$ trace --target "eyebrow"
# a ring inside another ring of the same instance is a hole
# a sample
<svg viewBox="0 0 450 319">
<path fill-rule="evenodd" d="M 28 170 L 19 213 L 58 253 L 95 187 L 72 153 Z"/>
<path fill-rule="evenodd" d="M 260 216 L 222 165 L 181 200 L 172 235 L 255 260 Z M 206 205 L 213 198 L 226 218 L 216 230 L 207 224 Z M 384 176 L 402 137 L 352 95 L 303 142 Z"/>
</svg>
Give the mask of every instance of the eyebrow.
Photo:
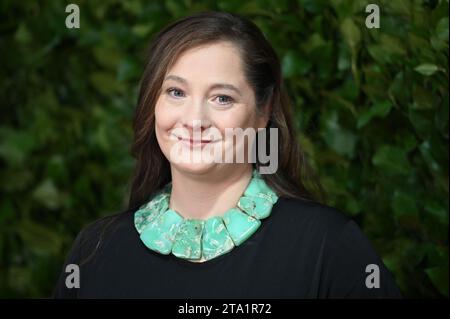
<svg viewBox="0 0 450 319">
<path fill-rule="evenodd" d="M 235 86 L 231 84 L 223 83 L 216 83 L 210 86 L 210 90 L 217 89 L 226 89 L 234 91 L 241 96 L 242 96 L 242 94 L 240 90 Z M 167 80 L 172 80 L 188 85 L 188 81 L 185 79 L 181 77 L 174 75 L 169 75 L 164 79 Z"/>
</svg>

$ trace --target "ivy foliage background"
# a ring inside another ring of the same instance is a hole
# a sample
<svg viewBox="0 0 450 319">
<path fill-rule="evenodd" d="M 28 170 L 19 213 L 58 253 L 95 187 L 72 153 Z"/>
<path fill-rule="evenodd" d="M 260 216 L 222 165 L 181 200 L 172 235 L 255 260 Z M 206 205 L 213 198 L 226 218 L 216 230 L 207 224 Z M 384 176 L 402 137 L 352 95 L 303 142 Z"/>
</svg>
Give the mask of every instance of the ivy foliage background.
<svg viewBox="0 0 450 319">
<path fill-rule="evenodd" d="M 132 117 L 137 98 L 137 90 L 149 41 L 156 32 L 173 20 L 202 10 L 223 10 L 241 14 L 253 20 L 265 33 L 281 58 L 285 80 L 294 105 L 300 140 L 329 195 L 328 203 L 356 219 L 394 276 L 405 297 L 448 297 L 448 121 L 449 117 L 448 76 L 448 41 L 449 35 L 448 0 L 403 0 L 389 1 L 317 0 L 279 1 L 259 0 L 195 1 L 181 0 L 159 1 L 24 1 L 0 0 L 0 103 L 1 115 L 0 138 L 1 191 L 0 214 L 0 297 L 46 297 L 50 295 L 66 254 L 76 234 L 86 224 L 102 216 L 123 210 L 127 202 L 129 181 L 134 163 L 129 153 Z M 79 4 L 81 16 L 81 29 L 67 29 L 65 7 L 69 3 Z M 379 4 L 381 29 L 365 28 L 367 3 Z"/>
</svg>

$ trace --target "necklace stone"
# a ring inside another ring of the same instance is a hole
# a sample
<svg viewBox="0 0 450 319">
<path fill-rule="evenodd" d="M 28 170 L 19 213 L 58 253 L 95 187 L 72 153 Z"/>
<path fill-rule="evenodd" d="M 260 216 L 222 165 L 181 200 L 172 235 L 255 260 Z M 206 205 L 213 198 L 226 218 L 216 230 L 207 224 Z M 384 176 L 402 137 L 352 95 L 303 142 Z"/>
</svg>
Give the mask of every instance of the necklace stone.
<svg viewBox="0 0 450 319">
<path fill-rule="evenodd" d="M 270 215 L 273 206 L 278 199 L 277 195 L 264 181 L 255 168 L 250 181 L 235 207 L 228 210 L 221 216 L 214 216 L 206 220 L 192 219 L 186 219 L 174 210 L 170 209 L 169 204 L 172 185 L 171 181 L 148 202 L 140 207 L 134 214 L 134 224 L 144 245 L 152 250 L 165 255 L 172 254 L 177 257 L 194 261 L 209 260 L 228 252 L 248 239 L 261 226 L 261 220 L 266 218 Z"/>
</svg>

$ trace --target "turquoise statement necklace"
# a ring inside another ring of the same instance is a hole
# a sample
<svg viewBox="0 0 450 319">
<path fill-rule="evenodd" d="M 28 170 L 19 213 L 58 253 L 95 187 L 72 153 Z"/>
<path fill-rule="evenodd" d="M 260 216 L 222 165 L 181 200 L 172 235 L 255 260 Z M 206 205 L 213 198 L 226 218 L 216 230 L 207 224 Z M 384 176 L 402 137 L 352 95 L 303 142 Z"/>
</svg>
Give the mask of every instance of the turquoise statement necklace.
<svg viewBox="0 0 450 319">
<path fill-rule="evenodd" d="M 248 239 L 261 226 L 261 220 L 269 216 L 278 198 L 277 194 L 269 187 L 261 177 L 256 169 L 253 169 L 252 177 L 243 194 L 238 201 L 237 206 L 226 211 L 223 216 L 214 216 L 206 220 L 192 219 L 186 219 L 175 211 L 169 208 L 169 203 L 172 185 L 171 181 L 147 203 L 140 207 L 134 214 L 134 223 L 142 241 L 149 249 L 165 255 L 172 254 L 177 257 L 190 260 L 209 260 L 228 252 Z"/>
</svg>

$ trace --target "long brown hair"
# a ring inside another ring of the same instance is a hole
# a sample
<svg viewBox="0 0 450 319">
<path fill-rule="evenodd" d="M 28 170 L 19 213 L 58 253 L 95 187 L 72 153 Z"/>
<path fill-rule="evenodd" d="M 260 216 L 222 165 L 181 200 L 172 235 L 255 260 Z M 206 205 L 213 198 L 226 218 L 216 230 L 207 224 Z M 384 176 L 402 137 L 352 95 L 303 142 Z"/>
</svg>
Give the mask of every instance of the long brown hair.
<svg viewBox="0 0 450 319">
<path fill-rule="evenodd" d="M 155 132 L 155 104 L 161 92 L 161 87 L 166 73 L 183 52 L 191 48 L 220 41 L 228 41 L 235 45 L 240 54 L 246 79 L 254 91 L 257 111 L 260 111 L 268 102 L 271 110 L 267 128 L 278 128 L 278 170 L 273 174 L 261 174 L 264 179 L 280 196 L 319 201 L 318 194 L 324 201 L 325 194 L 318 179 L 307 162 L 296 136 L 296 131 L 292 121 L 292 107 L 283 83 L 280 61 L 276 53 L 263 34 L 254 23 L 238 15 L 226 12 L 206 11 L 183 18 L 170 24 L 155 36 L 150 46 L 148 58 L 142 78 L 133 124 L 134 136 L 131 153 L 137 162 L 132 176 L 128 210 L 136 209 L 149 200 L 153 194 L 171 180 L 170 165 L 160 149 Z M 315 188 L 316 194 L 306 188 L 305 181 Z"/>
</svg>

